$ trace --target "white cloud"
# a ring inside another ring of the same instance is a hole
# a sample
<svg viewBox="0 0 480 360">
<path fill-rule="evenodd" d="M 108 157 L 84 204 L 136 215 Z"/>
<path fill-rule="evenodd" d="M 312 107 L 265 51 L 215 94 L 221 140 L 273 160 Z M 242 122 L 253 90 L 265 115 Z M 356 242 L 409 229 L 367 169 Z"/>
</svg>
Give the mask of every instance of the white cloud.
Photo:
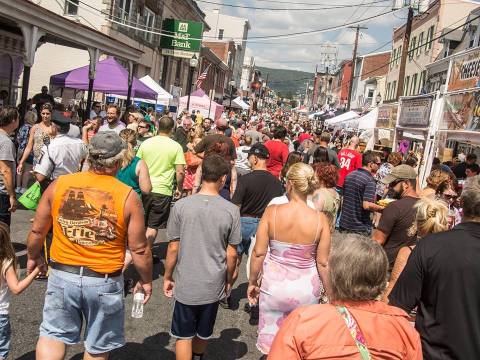
<svg viewBox="0 0 480 360">
<path fill-rule="evenodd" d="M 372 16 L 389 10 L 390 3 L 385 3 L 386 7 L 360 7 L 362 0 L 342 0 L 340 4 L 351 4 L 353 6 L 341 9 L 298 11 L 266 11 L 205 4 L 198 2 L 202 9 L 220 8 L 220 13 L 246 18 L 250 21 L 251 28 L 247 42 L 248 51 L 255 57 L 257 65 L 286 69 L 295 69 L 307 71 L 313 71 L 320 58 L 321 47 L 316 45 L 297 45 L 300 44 L 326 44 L 333 43 L 348 44 L 338 46 L 338 60 L 351 58 L 354 38 L 354 31 L 346 29 L 322 33 L 315 33 L 289 38 L 274 38 L 261 41 L 253 39 L 257 37 L 307 31 L 335 26 Z M 364 24 L 369 30 L 363 30 L 359 48 L 359 53 L 365 53 L 374 49 L 391 38 L 393 26 L 397 26 L 403 22 L 400 11 L 398 17 L 388 16 L 379 17 Z M 214 0 L 227 4 L 261 7 L 286 7 L 275 3 L 244 0 Z M 316 7 L 331 6 L 335 5 L 335 1 L 330 2 L 330 5 L 325 5 L 328 1 L 323 1 Z M 310 5 L 299 5 L 296 7 L 315 7 Z M 373 0 L 364 0 L 365 4 Z"/>
</svg>

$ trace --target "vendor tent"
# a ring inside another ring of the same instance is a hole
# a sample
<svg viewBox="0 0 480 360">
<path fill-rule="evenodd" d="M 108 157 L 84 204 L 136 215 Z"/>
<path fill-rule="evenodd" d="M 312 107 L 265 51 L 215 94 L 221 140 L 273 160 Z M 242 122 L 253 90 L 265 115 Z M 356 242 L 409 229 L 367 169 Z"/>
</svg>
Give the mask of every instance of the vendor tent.
<svg viewBox="0 0 480 360">
<path fill-rule="evenodd" d="M 250 108 L 250 105 L 245 102 L 239 97 L 238 97 L 233 100 L 234 101 L 244 110 L 246 110 Z"/>
<path fill-rule="evenodd" d="M 156 99 L 147 99 L 133 97 L 138 101 L 144 103 L 161 105 L 168 106 L 171 99 L 174 97 L 165 90 L 149 76 L 147 75 L 139 79 L 140 81 L 150 88 L 155 91 L 158 95 Z M 110 96 L 125 100 L 126 96 L 115 94 L 107 94 L 107 96 Z"/>
<path fill-rule="evenodd" d="M 220 117 L 223 111 L 223 106 L 213 101 L 200 89 L 199 89 L 190 94 L 190 102 L 189 111 L 200 110 L 201 114 L 205 117 L 209 116 L 209 109 L 210 111 L 210 117 L 214 117 L 216 119 Z M 187 108 L 188 96 L 182 96 L 179 101 L 179 109 L 180 111 Z"/>
<path fill-rule="evenodd" d="M 235 97 L 230 103 L 230 99 L 225 99 L 223 102 L 223 106 L 229 108 L 239 109 L 246 110 L 250 108 L 250 106 L 243 101 L 240 97 Z"/>
<path fill-rule="evenodd" d="M 96 66 L 96 74 L 93 86 L 93 91 L 105 93 L 110 93 L 127 96 L 128 92 L 128 79 L 129 75 L 127 70 L 112 57 L 107 57 L 106 59 L 98 62 Z M 62 88 L 69 88 L 87 91 L 89 86 L 89 64 L 82 67 L 58 74 L 50 77 L 50 83 L 53 87 Z M 133 76 L 132 82 L 131 95 L 134 98 L 151 99 L 155 100 L 158 96 L 156 92 Z"/>
<path fill-rule="evenodd" d="M 374 129 L 376 126 L 376 124 L 378 116 L 378 106 L 371 111 L 364 115 L 358 119 L 358 130 Z"/>
<path fill-rule="evenodd" d="M 356 119 L 360 117 L 357 113 L 353 111 L 349 111 L 349 112 L 344 113 L 335 117 L 328 119 L 325 122 L 325 126 L 329 126 L 338 127 L 343 125 L 341 124 L 351 120 Z"/>
</svg>

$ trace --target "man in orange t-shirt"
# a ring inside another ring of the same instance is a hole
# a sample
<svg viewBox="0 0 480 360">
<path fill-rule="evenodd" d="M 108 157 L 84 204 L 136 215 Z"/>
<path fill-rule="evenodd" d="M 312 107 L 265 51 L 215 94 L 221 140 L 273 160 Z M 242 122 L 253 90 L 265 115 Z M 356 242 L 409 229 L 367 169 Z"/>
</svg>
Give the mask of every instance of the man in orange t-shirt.
<svg viewBox="0 0 480 360">
<path fill-rule="evenodd" d="M 152 255 L 146 239 L 143 208 L 138 196 L 132 189 L 115 178 L 115 174 L 121 167 L 126 147 L 122 139 L 113 131 L 97 133 L 90 141 L 88 158 L 90 171 L 61 176 L 50 185 L 44 193 L 37 209 L 31 232 L 28 236 L 28 259 L 27 268 L 29 272 L 39 266 L 45 268 L 45 261 L 42 257 L 42 245 L 48 230 L 53 227 L 53 237 L 50 254 L 51 266 L 36 355 L 38 359 L 64 359 L 67 345 L 79 343 L 84 317 L 86 321 L 85 330 L 85 359 L 108 359 L 109 352 L 124 345 L 124 285 L 122 273 L 127 243 L 132 255 L 134 265 L 140 276 L 140 280 L 133 292 L 144 292 L 144 304 L 149 300 L 152 290 Z"/>
</svg>

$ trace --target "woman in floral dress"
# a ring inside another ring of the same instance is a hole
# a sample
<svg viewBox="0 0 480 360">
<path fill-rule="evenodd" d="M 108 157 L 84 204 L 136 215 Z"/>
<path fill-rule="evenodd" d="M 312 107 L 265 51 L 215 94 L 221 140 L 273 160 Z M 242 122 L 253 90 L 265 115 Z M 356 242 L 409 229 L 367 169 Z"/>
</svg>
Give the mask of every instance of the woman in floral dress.
<svg viewBox="0 0 480 360">
<path fill-rule="evenodd" d="M 286 176 L 287 181 L 286 185 L 289 202 L 283 205 L 275 205 L 267 207 L 259 225 L 256 235 L 256 243 L 251 257 L 249 285 L 247 295 L 250 303 L 255 305 L 259 299 L 259 322 L 257 348 L 264 354 L 268 354 L 274 338 L 282 323 L 289 313 L 301 305 L 318 304 L 327 285 L 327 261 L 330 249 L 330 228 L 326 216 L 322 213 L 307 207 L 307 196 L 313 193 L 318 186 L 318 180 L 314 171 L 310 166 L 303 163 L 296 163 L 290 168 Z M 260 271 L 263 264 L 263 268 L 260 288 L 258 284 Z"/>
</svg>

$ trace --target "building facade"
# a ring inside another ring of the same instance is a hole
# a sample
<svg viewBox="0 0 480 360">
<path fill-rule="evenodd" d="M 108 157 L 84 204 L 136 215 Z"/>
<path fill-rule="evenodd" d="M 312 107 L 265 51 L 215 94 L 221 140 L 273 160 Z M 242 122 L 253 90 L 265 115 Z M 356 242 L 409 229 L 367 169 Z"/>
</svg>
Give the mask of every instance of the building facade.
<svg viewBox="0 0 480 360">
<path fill-rule="evenodd" d="M 204 41 L 221 40 L 228 40 L 232 39 L 235 43 L 236 48 L 234 60 L 232 79 L 235 81 L 237 89 L 240 86 L 245 55 L 249 30 L 251 29 L 249 20 L 242 18 L 222 14 L 217 10 L 214 10 L 206 12 L 205 21 L 209 24 L 210 30 L 204 33 Z"/>
<path fill-rule="evenodd" d="M 443 47 L 440 36 L 444 30 L 452 28 L 467 17 L 471 11 L 478 7 L 478 3 L 466 0 L 435 0 L 429 2 L 428 7 L 425 11 L 415 16 L 413 20 L 404 78 L 404 85 L 402 94 L 398 95 L 403 96 L 415 95 L 425 92 L 424 87 L 427 76 L 426 66 L 431 63 L 435 62 L 441 55 Z M 405 32 L 406 24 L 394 30 L 392 44 L 392 53 L 388 68 L 388 73 L 386 79 L 385 99 L 390 102 L 398 100 L 397 91 L 400 65 L 402 54 L 403 40 Z"/>
<path fill-rule="evenodd" d="M 95 29 L 129 46 L 140 50 L 142 54 L 139 61 L 133 64 L 133 74 L 138 77 L 149 75 L 169 92 L 172 86 L 182 87 L 182 94 L 186 93 L 189 68 L 189 60 L 162 55 L 160 45 L 160 36 L 163 19 L 170 18 L 204 22 L 204 32 L 209 30 L 208 24 L 204 20 L 204 14 L 193 0 L 83 0 L 79 2 L 68 0 L 41 0 L 40 5 L 46 9 L 75 21 L 81 24 Z M 50 76 L 82 66 L 87 65 L 89 61 L 89 55 L 87 51 L 83 50 L 67 48 L 59 44 L 42 44 L 38 49 L 36 61 L 32 69 L 31 83 L 29 97 L 38 92 L 42 85 L 48 85 Z M 128 63 L 120 61 L 126 67 Z"/>
</svg>

